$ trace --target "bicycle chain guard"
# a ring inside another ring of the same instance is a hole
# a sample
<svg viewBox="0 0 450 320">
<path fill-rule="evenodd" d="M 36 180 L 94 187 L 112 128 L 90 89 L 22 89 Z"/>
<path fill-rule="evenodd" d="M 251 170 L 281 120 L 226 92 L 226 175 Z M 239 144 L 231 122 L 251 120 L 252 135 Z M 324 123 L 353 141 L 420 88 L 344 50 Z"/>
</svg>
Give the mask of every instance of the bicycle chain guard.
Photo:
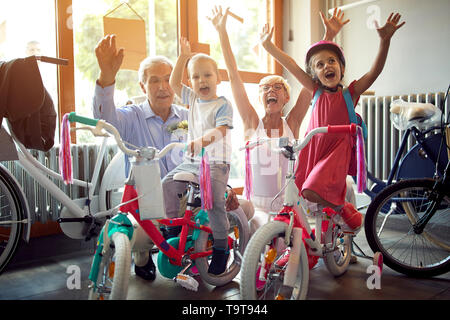
<svg viewBox="0 0 450 320">
<path fill-rule="evenodd" d="M 158 269 L 161 275 L 167 278 L 172 279 L 177 276 L 184 267 L 182 266 L 175 265 L 171 263 L 169 257 L 165 255 L 161 250 L 158 254 L 157 263 Z M 179 237 L 175 237 L 167 240 L 168 244 L 177 249 L 178 249 L 179 242 L 180 238 Z M 189 251 L 190 249 L 194 247 L 194 241 L 192 241 L 191 237 L 188 237 L 186 244 L 185 252 Z"/>
</svg>

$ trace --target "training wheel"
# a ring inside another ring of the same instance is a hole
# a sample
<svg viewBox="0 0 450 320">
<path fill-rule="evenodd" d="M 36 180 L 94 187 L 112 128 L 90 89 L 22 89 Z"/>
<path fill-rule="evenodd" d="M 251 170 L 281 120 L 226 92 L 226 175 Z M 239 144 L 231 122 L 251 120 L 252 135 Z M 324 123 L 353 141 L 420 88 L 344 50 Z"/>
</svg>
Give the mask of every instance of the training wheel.
<svg viewBox="0 0 450 320">
<path fill-rule="evenodd" d="M 381 252 L 376 252 L 373 257 L 373 265 L 378 266 L 380 270 L 380 274 L 381 274 L 383 267 L 383 256 Z"/>
</svg>

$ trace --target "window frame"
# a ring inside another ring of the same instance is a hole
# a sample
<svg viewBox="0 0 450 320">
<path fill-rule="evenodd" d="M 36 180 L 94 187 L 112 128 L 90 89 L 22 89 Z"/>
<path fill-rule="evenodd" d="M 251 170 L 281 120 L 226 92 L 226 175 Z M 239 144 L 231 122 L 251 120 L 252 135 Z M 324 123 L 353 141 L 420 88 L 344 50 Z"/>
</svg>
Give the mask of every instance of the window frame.
<svg viewBox="0 0 450 320">
<path fill-rule="evenodd" d="M 56 32 L 57 56 L 68 60 L 70 62 L 65 66 L 58 66 L 57 82 L 58 98 L 58 119 L 60 124 L 64 114 L 75 111 L 75 92 L 73 27 L 71 23 L 72 19 L 72 0 L 55 0 L 56 20 Z M 202 52 L 209 54 L 210 48 L 209 44 L 199 43 L 198 38 L 198 27 L 197 0 L 177 0 L 178 36 L 177 42 L 180 37 L 185 37 L 190 41 L 193 51 Z M 282 23 L 283 7 L 283 0 L 267 0 L 267 19 L 271 25 L 275 26 L 273 38 L 275 45 L 282 49 L 283 40 Z M 270 74 L 282 75 L 282 66 L 271 57 L 269 56 L 267 62 L 267 69 L 270 72 L 263 73 L 259 72 L 239 71 L 242 79 L 246 83 L 258 83 L 264 77 Z M 225 69 L 219 69 L 220 74 L 222 81 L 229 81 L 227 73 Z M 74 131 L 71 134 L 72 142 L 76 144 L 76 135 Z"/>
<path fill-rule="evenodd" d="M 200 43 L 198 37 L 198 11 L 197 0 L 178 0 L 177 8 L 178 8 L 178 41 L 180 37 L 184 37 L 188 39 L 191 45 L 192 50 L 196 52 L 201 52 L 206 54 L 210 54 L 210 44 Z M 274 31 L 273 40 L 276 46 L 283 49 L 282 14 L 283 16 L 283 0 L 266 0 L 267 4 L 267 21 L 274 26 Z M 264 77 L 268 75 L 274 74 L 282 76 L 282 66 L 273 58 L 268 55 L 267 64 L 267 68 L 268 72 L 262 72 L 240 71 L 239 72 L 244 83 L 258 83 Z M 220 76 L 222 81 L 229 81 L 228 75 L 226 69 L 219 69 Z"/>
</svg>

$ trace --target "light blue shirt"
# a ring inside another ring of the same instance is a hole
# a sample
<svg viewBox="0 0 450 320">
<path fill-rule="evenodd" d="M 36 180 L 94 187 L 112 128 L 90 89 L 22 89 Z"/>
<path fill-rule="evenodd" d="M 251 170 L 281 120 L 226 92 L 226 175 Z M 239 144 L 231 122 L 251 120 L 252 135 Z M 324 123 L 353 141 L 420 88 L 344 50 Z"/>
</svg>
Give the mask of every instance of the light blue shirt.
<svg viewBox="0 0 450 320">
<path fill-rule="evenodd" d="M 96 84 L 95 93 L 93 100 L 93 114 L 95 118 L 104 120 L 115 126 L 118 130 L 123 140 L 132 144 L 138 147 L 151 146 L 161 150 L 167 145 L 172 142 L 186 142 L 187 135 L 179 135 L 169 132 L 168 127 L 184 120 L 188 120 L 188 109 L 174 104 L 171 105 L 171 110 L 168 119 L 164 122 L 162 118 L 156 115 L 150 107 L 148 100 L 143 103 L 136 105 L 127 105 L 122 107 L 116 108 L 114 102 L 114 85 L 103 88 Z M 182 148 L 175 148 L 159 161 L 160 165 L 161 177 L 163 177 L 183 161 L 183 152 Z M 125 173 L 127 177 L 130 166 L 129 160 L 127 155 L 125 155 Z"/>
</svg>

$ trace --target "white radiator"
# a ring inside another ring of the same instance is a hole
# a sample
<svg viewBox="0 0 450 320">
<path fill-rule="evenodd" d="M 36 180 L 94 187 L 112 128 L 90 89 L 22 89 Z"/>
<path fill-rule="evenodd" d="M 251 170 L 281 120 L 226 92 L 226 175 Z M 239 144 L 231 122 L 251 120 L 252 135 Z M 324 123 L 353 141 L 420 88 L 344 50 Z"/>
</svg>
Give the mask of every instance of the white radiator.
<svg viewBox="0 0 450 320">
<path fill-rule="evenodd" d="M 366 123 L 368 130 L 368 135 L 366 151 L 368 170 L 377 177 L 384 180 L 388 178 L 389 173 L 397 151 L 401 142 L 404 132 L 396 129 L 390 121 L 390 115 L 389 111 L 391 102 L 399 98 L 409 102 L 422 102 L 431 103 L 439 108 L 444 99 L 444 93 L 415 94 L 396 96 L 374 97 L 362 97 L 355 111 L 359 112 Z M 414 139 L 411 135 L 406 150 L 408 150 L 415 144 Z M 444 117 L 446 117 L 448 110 L 448 99 L 445 108 Z"/>
<path fill-rule="evenodd" d="M 27 198 L 33 223 L 37 221 L 45 223 L 49 220 L 56 221 L 59 217 L 62 207 L 58 200 L 53 198 L 49 192 L 42 187 L 22 168 L 18 162 L 10 161 L 2 162 L 13 174 L 20 183 Z M 73 172 L 73 178 L 87 181 L 91 179 L 100 145 L 92 144 L 87 144 L 83 145 L 71 145 Z M 34 157 L 48 168 L 59 172 L 59 145 L 46 152 L 36 151 L 31 151 Z M 73 199 L 87 197 L 87 188 L 79 187 L 70 185 L 66 185 L 61 181 L 51 178 L 61 189 Z M 115 154 L 118 146 L 112 145 L 107 147 L 100 172 L 99 183 L 105 169 Z M 95 192 L 98 195 L 98 186 Z"/>
</svg>

